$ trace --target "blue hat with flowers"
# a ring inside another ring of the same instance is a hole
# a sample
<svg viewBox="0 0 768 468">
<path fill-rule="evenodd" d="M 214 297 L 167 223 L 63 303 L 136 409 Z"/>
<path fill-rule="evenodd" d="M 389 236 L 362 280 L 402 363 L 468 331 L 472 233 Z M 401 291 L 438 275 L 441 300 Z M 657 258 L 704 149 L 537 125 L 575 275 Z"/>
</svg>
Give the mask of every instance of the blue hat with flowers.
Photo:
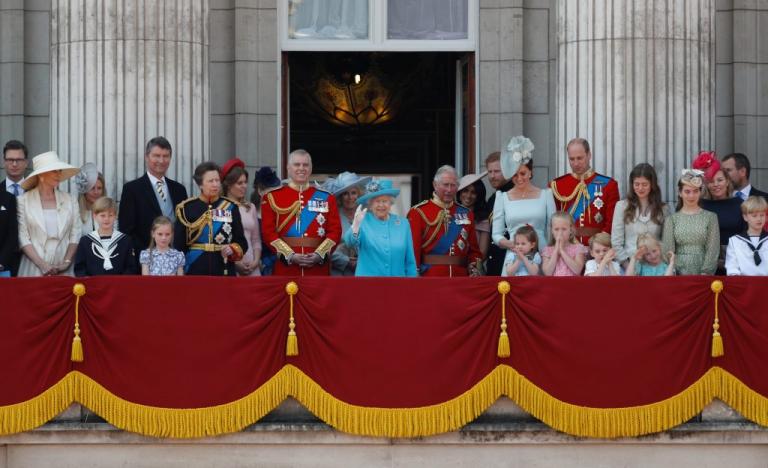
<svg viewBox="0 0 768 468">
<path fill-rule="evenodd" d="M 385 195 L 396 197 L 399 195 L 401 189 L 393 188 L 393 182 L 388 179 L 371 180 L 366 186 L 366 193 L 357 199 L 357 204 L 362 205 L 366 204 L 369 201 L 374 198 Z"/>
<path fill-rule="evenodd" d="M 532 153 L 534 149 L 534 145 L 530 139 L 524 136 L 514 136 L 509 142 L 506 147 L 502 150 L 501 155 L 500 162 L 502 173 L 505 179 L 509 179 L 515 175 L 521 166 L 532 160 Z"/>
</svg>

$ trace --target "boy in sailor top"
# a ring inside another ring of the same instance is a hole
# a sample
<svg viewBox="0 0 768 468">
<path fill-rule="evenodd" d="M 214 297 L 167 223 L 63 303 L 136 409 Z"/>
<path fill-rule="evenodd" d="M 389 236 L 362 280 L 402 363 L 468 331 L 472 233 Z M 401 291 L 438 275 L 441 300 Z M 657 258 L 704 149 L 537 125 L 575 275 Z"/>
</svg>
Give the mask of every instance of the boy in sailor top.
<svg viewBox="0 0 768 468">
<path fill-rule="evenodd" d="M 95 231 L 86 234 L 81 238 L 76 252 L 74 270 L 76 276 L 80 277 L 85 276 L 137 274 L 136 260 L 132 242 L 129 236 L 114 229 L 116 217 L 116 204 L 112 198 L 102 197 L 93 202 L 92 208 L 94 223 L 97 227 Z"/>
<path fill-rule="evenodd" d="M 768 276 L 768 235 L 763 228 L 765 224 L 768 204 L 765 199 L 759 196 L 750 196 L 741 205 L 742 215 L 748 226 L 747 231 L 731 237 L 727 246 L 725 266 L 728 275 Z"/>
</svg>

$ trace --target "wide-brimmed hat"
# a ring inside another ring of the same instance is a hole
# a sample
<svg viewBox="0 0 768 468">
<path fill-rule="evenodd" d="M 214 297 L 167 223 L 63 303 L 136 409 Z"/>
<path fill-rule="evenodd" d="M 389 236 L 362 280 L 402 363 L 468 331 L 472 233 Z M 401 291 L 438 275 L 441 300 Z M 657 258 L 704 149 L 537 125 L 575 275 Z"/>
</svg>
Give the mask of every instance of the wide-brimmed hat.
<svg viewBox="0 0 768 468">
<path fill-rule="evenodd" d="M 534 145 L 530 139 L 524 136 L 516 136 L 511 139 L 507 145 L 501 152 L 500 162 L 502 173 L 505 179 L 509 179 L 515 175 L 519 169 L 520 165 L 526 164 L 532 160 L 532 153 L 534 149 Z"/>
<path fill-rule="evenodd" d="M 255 173 L 253 181 L 253 187 L 258 193 L 262 195 L 270 191 L 282 186 L 282 183 L 276 172 L 270 166 L 263 166 Z"/>
<path fill-rule="evenodd" d="M 355 173 L 346 171 L 339 174 L 337 178 L 329 178 L 322 184 L 321 188 L 325 191 L 332 193 L 337 196 L 345 192 L 355 186 L 359 186 L 362 188 L 373 179 L 369 176 L 359 176 Z"/>
<path fill-rule="evenodd" d="M 74 178 L 74 183 L 79 194 L 83 194 L 87 193 L 95 186 L 98 179 L 99 172 L 97 167 L 94 163 L 88 162 L 81 167 L 79 173 Z"/>
<path fill-rule="evenodd" d="M 462 177 L 459 182 L 459 186 L 456 193 L 463 191 L 462 190 L 473 184 L 487 175 L 487 171 L 483 171 L 482 173 L 478 174 L 467 174 Z"/>
<path fill-rule="evenodd" d="M 397 197 L 401 190 L 393 187 L 393 182 L 388 179 L 379 179 L 377 180 L 372 180 L 365 186 L 366 193 L 358 198 L 356 202 L 360 205 L 364 205 L 370 200 L 377 197 L 386 195 L 388 196 Z"/>
<path fill-rule="evenodd" d="M 61 177 L 61 181 L 65 180 L 74 176 L 81 171 L 77 168 L 60 160 L 56 152 L 51 151 L 35 156 L 32 161 L 33 163 L 33 171 L 20 185 L 25 191 L 34 188 L 38 183 L 38 176 L 44 173 L 58 170 L 62 171 Z"/>
<path fill-rule="evenodd" d="M 711 182 L 716 172 L 722 167 L 714 151 L 701 151 L 692 163 L 692 168 L 698 170 L 703 171 L 703 175 L 706 180 Z"/>
</svg>

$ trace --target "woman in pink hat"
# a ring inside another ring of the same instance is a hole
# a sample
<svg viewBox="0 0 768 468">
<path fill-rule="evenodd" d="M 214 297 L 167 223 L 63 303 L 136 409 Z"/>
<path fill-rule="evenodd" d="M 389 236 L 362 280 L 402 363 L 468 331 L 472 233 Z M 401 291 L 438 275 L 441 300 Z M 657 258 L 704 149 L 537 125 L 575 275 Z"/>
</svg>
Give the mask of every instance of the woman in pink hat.
<svg viewBox="0 0 768 468">
<path fill-rule="evenodd" d="M 77 200 L 68 194 L 59 190 L 58 186 L 60 182 L 76 175 L 79 169 L 61 161 L 55 152 L 47 152 L 33 158 L 33 172 L 20 184 L 26 192 L 18 198 L 19 242 L 23 254 L 17 276 L 24 277 L 63 275 L 73 276 L 72 263 L 81 235 L 81 225 Z"/>
</svg>

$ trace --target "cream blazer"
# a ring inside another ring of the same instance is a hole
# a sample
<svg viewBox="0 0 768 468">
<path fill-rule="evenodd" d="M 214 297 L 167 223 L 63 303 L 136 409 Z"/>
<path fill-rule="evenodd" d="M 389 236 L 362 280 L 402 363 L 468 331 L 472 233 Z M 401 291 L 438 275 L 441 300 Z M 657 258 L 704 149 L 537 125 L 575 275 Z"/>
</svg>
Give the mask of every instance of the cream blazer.
<svg viewBox="0 0 768 468">
<path fill-rule="evenodd" d="M 50 264 L 59 264 L 63 262 L 69 244 L 78 244 L 81 236 L 81 224 L 77 200 L 67 193 L 57 190 L 55 192 L 58 227 L 58 232 L 56 238 L 49 238 L 45 228 L 44 214 L 39 190 L 36 188 L 26 192 L 17 199 L 18 205 L 19 245 L 21 247 L 32 245 L 40 257 Z M 42 272 L 38 268 L 26 255 L 22 255 L 18 276 L 42 276 Z M 73 272 L 71 266 L 65 274 L 71 276 Z"/>
</svg>

